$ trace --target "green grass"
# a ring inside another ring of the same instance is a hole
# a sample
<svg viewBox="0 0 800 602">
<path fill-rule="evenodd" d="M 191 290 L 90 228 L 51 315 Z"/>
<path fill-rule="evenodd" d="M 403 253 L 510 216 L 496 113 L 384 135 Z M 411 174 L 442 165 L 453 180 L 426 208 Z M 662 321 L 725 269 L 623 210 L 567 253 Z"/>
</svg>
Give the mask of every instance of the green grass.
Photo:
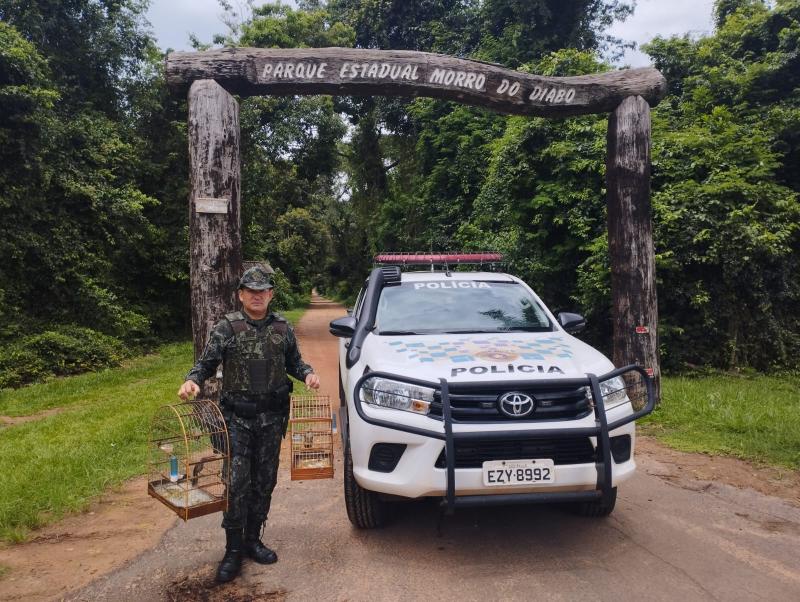
<svg viewBox="0 0 800 602">
<path fill-rule="evenodd" d="M 129 478 L 145 472 L 145 453 L 150 418 L 157 407 L 177 401 L 176 391 L 192 362 L 192 347 L 189 342 L 162 347 L 158 353 L 133 360 L 123 367 L 56 380 L 19 389 L 0 391 L 0 413 L 14 416 L 34 414 L 47 408 L 63 408 L 61 413 L 0 430 L 0 469 L 4 482 L 0 496 L 0 540 L 23 540 L 28 530 L 58 519 L 66 513 L 83 509 L 93 497 Z"/>
<path fill-rule="evenodd" d="M 796 376 L 752 376 L 719 375 L 698 377 L 665 377 L 662 381 L 662 401 L 660 407 L 649 417 L 641 422 L 642 432 L 654 436 L 669 446 L 685 451 L 730 455 L 744 459 L 796 469 L 800 468 L 800 378 Z"/>
<path fill-rule="evenodd" d="M 146 446 L 151 418 L 158 407 L 179 402 L 176 392 L 193 361 L 192 344 L 187 342 L 163 346 L 158 353 L 130 360 L 122 367 L 55 380 L 18 389 L 0 391 L 0 415 L 28 416 L 47 409 L 60 408 L 62 412 L 25 423 L 0 428 L 0 473 L 2 480 L 0 491 L 0 540 L 19 541 L 25 538 L 30 530 L 59 519 L 67 513 L 84 509 L 94 497 L 130 478 L 146 473 Z M 297 322 L 303 309 L 284 313 L 293 322 Z M 295 392 L 302 393 L 304 388 L 298 385 Z"/>
<path fill-rule="evenodd" d="M 304 306 L 300 308 L 278 312 L 285 318 L 294 326 L 299 320 L 301 316 L 305 313 L 306 309 Z"/>
</svg>

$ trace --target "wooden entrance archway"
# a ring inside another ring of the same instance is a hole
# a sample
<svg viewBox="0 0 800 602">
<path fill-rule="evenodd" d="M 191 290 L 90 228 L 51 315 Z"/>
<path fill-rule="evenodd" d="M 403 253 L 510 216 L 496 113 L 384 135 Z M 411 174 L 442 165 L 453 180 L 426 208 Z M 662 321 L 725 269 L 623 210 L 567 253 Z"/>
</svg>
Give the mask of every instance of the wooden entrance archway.
<svg viewBox="0 0 800 602">
<path fill-rule="evenodd" d="M 190 267 L 193 337 L 196 357 L 200 353 L 213 323 L 234 305 L 237 282 L 241 272 L 239 119 L 238 104 L 232 95 L 302 95 L 317 94 L 356 95 L 427 96 L 485 107 L 500 113 L 558 118 L 593 113 L 609 113 L 606 170 L 609 245 L 612 272 L 613 360 L 617 366 L 635 363 L 646 367 L 654 378 L 658 396 L 660 375 L 658 348 L 655 267 L 650 200 L 650 106 L 655 106 L 666 93 L 666 80 L 653 67 L 571 77 L 546 77 L 513 71 L 496 65 L 423 52 L 333 48 L 303 49 L 269 49 L 235 48 L 202 52 L 172 52 L 166 59 L 167 82 L 176 92 L 189 94 L 190 206 Z"/>
</svg>

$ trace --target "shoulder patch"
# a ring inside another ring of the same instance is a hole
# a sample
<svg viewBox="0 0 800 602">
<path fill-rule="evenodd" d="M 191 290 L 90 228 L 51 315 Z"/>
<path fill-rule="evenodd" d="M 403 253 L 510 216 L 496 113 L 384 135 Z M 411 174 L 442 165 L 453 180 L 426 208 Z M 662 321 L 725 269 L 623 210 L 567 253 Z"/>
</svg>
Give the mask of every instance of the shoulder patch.
<svg viewBox="0 0 800 602">
<path fill-rule="evenodd" d="M 272 327 L 275 332 L 283 336 L 287 335 L 289 329 L 289 325 L 285 318 L 275 315 L 272 323 Z"/>
<path fill-rule="evenodd" d="M 225 317 L 229 322 L 235 334 L 238 334 L 247 330 L 249 330 L 250 326 L 246 321 L 244 315 L 240 312 L 236 311 L 225 315 Z"/>
</svg>

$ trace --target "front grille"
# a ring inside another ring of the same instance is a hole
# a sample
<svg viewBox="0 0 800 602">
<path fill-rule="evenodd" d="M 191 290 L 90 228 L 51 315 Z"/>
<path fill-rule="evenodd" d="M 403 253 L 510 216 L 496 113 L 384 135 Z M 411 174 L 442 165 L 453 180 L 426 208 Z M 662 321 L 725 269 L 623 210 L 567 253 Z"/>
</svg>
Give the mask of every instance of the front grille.
<svg viewBox="0 0 800 602">
<path fill-rule="evenodd" d="M 567 388 L 532 386 L 511 389 L 500 386 L 491 389 L 481 388 L 470 389 L 468 385 L 459 387 L 451 385 L 449 396 L 453 422 L 496 422 L 507 421 L 511 422 L 574 419 L 581 418 L 591 413 L 591 407 L 584 388 Z M 498 400 L 500 396 L 511 391 L 518 391 L 532 396 L 537 400 L 534 412 L 523 419 L 511 418 L 500 412 L 498 408 Z M 442 420 L 442 409 L 441 394 L 437 390 L 430 408 L 430 417 Z"/>
<path fill-rule="evenodd" d="M 455 441 L 455 468 L 481 468 L 484 461 L 531 459 L 552 459 L 555 465 L 596 463 L 596 451 L 589 438 L 585 437 L 568 438 L 527 439 L 472 441 Z M 436 468 L 446 468 L 446 453 L 443 448 L 435 464 Z"/>
</svg>

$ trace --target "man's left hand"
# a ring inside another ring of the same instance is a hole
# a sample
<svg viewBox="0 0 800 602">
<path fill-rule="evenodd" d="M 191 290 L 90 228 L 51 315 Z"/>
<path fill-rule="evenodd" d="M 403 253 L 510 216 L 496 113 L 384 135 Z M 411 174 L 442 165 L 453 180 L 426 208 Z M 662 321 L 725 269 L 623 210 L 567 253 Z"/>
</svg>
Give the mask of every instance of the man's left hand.
<svg viewBox="0 0 800 602">
<path fill-rule="evenodd" d="M 318 389 L 320 385 L 320 381 L 317 375 L 313 373 L 309 373 L 305 379 L 305 385 L 312 389 Z"/>
</svg>

